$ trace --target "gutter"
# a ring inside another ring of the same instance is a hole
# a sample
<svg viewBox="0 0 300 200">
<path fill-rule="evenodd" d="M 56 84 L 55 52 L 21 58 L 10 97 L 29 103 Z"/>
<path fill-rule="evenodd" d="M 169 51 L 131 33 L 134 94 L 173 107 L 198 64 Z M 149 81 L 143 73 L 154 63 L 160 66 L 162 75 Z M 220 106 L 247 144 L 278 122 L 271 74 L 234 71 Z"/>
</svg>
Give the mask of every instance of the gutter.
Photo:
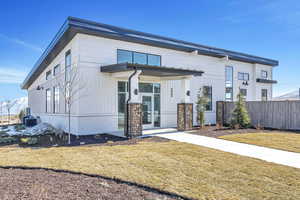
<svg viewBox="0 0 300 200">
<path fill-rule="evenodd" d="M 129 129 L 128 131 L 129 127 L 129 111 L 128 113 L 129 107 L 129 102 L 131 99 L 131 80 L 134 75 L 136 75 L 137 71 L 136 67 L 132 68 L 134 69 L 134 72 L 129 76 L 128 81 L 128 91 L 129 95 L 128 98 L 126 102 L 126 127 L 125 134 L 128 138 L 129 135 L 128 134 Z"/>
</svg>

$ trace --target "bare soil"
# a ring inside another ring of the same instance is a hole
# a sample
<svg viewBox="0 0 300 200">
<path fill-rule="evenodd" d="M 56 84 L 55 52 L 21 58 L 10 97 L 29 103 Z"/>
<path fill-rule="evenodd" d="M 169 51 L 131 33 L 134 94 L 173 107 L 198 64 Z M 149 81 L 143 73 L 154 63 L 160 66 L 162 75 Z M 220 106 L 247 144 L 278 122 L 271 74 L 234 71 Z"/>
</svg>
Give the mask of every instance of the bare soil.
<svg viewBox="0 0 300 200">
<path fill-rule="evenodd" d="M 28 200 L 101 200 L 123 200 L 127 199 L 136 200 L 160 200 L 183 199 L 175 195 L 169 194 L 164 194 L 163 192 L 152 189 L 140 187 L 133 184 L 123 183 L 119 181 L 109 180 L 99 177 L 94 177 L 82 174 L 75 174 L 64 172 L 56 172 L 51 170 L 39 169 L 8 169 L 0 168 L 0 200 L 13 200 L 17 199 Z"/>
</svg>

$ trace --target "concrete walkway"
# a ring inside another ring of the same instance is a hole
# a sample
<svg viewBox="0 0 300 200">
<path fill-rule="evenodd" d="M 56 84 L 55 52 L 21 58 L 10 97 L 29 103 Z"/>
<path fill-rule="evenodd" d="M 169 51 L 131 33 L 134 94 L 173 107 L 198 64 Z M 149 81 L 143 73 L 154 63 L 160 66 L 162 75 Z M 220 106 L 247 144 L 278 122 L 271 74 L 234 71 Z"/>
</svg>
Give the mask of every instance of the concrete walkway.
<svg viewBox="0 0 300 200">
<path fill-rule="evenodd" d="M 155 134 L 155 136 L 161 137 L 169 139 L 192 144 L 202 146 L 219 150 L 232 153 L 250 157 L 259 159 L 275 163 L 289 166 L 297 168 L 300 168 L 300 153 L 296 153 L 279 150 L 263 147 L 230 141 L 203 136 L 195 135 L 183 132 L 172 132 L 174 133 L 169 133 Z"/>
</svg>

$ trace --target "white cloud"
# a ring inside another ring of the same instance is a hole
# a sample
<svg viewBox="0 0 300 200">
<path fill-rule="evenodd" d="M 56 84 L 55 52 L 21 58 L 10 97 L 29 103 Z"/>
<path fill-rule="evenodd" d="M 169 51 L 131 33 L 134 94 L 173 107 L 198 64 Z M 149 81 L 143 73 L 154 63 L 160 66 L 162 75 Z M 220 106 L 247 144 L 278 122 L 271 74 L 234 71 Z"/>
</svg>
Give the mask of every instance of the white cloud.
<svg viewBox="0 0 300 200">
<path fill-rule="evenodd" d="M 0 83 L 10 83 L 19 84 L 23 82 L 28 72 L 26 71 L 28 70 L 22 70 L 11 68 L 4 67 L 0 67 Z"/>
<path fill-rule="evenodd" d="M 33 50 L 35 51 L 42 52 L 42 48 L 39 47 L 30 43 L 24 41 L 16 38 L 12 38 L 0 33 L 0 38 L 1 38 L 5 40 L 9 41 L 22 46 Z"/>
</svg>

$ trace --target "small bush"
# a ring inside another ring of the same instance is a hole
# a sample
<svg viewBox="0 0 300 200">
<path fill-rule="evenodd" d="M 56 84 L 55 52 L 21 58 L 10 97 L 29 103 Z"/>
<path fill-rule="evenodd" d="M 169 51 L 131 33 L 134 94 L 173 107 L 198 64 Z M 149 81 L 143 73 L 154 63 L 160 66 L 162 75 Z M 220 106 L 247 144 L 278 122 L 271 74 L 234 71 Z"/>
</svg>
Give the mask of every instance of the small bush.
<svg viewBox="0 0 300 200">
<path fill-rule="evenodd" d="M 0 144 L 8 144 L 17 142 L 17 139 L 15 137 L 11 137 L 10 136 L 6 137 L 0 137 Z"/>
<path fill-rule="evenodd" d="M 23 138 L 20 138 L 20 144 L 27 145 L 34 145 L 38 143 L 38 141 L 37 137 L 27 137 Z"/>
<path fill-rule="evenodd" d="M 240 92 L 237 96 L 238 100 L 235 104 L 235 107 L 232 113 L 231 126 L 231 127 L 236 129 L 241 128 L 246 128 L 250 126 L 250 118 L 248 113 L 243 95 Z"/>
</svg>

